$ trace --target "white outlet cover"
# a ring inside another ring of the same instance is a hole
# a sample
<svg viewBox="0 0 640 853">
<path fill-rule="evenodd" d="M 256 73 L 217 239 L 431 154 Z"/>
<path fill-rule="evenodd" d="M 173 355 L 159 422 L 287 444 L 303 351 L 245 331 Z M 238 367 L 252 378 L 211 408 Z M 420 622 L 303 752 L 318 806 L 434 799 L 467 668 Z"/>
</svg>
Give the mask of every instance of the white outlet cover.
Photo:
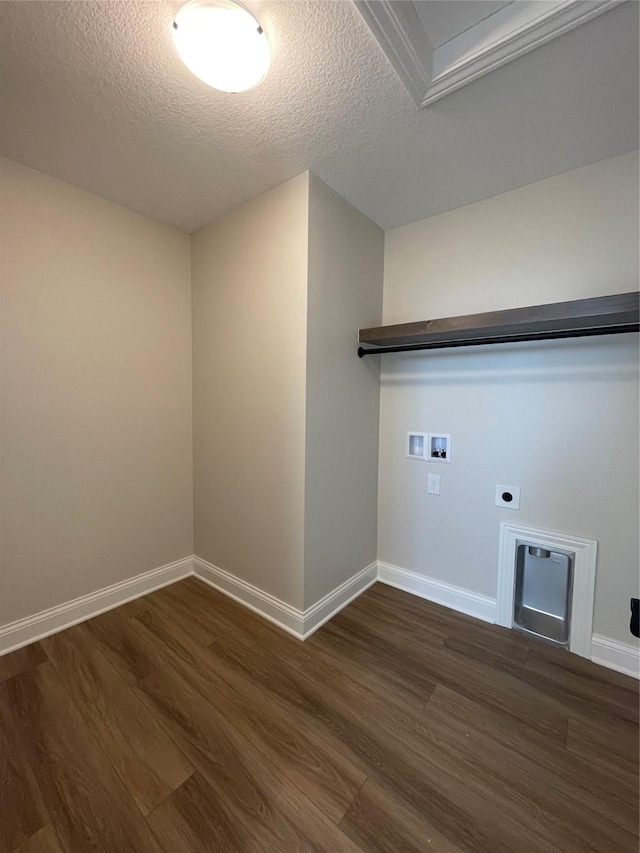
<svg viewBox="0 0 640 853">
<path fill-rule="evenodd" d="M 427 493 L 433 495 L 440 495 L 440 475 L 436 474 L 429 474 L 427 481 Z"/>
<path fill-rule="evenodd" d="M 520 510 L 520 488 L 506 485 L 496 485 L 495 498 L 495 506 L 516 510 Z M 511 496 L 511 499 L 510 499 L 506 496 Z"/>
</svg>

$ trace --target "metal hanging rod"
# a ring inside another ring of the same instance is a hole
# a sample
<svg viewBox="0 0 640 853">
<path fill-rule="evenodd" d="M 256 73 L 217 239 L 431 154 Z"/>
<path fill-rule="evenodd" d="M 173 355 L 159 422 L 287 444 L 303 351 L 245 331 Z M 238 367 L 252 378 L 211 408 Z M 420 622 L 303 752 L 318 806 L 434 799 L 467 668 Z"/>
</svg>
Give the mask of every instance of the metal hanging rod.
<svg viewBox="0 0 640 853">
<path fill-rule="evenodd" d="M 640 331 L 640 323 L 636 322 L 617 325 L 548 331 L 518 333 L 510 335 L 495 335 L 457 340 L 437 341 L 425 343 L 390 346 L 384 346 L 368 348 L 359 347 L 357 352 L 359 358 L 369 355 L 377 355 L 388 353 L 406 352 L 483 345 L 547 340 L 620 334 Z"/>
</svg>

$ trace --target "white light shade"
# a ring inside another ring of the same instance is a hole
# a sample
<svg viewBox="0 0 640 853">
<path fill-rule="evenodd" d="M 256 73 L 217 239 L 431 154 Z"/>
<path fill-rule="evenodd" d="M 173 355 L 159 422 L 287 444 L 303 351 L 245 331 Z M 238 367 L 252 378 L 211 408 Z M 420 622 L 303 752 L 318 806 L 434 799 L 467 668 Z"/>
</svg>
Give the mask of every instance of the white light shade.
<svg viewBox="0 0 640 853">
<path fill-rule="evenodd" d="M 192 73 L 207 84 L 224 92 L 241 92 L 253 88 L 263 80 L 270 66 L 270 50 L 266 36 L 253 16 L 245 9 L 230 0 L 193 0 L 180 9 L 175 19 L 173 33 L 174 44 L 183 62 Z"/>
</svg>

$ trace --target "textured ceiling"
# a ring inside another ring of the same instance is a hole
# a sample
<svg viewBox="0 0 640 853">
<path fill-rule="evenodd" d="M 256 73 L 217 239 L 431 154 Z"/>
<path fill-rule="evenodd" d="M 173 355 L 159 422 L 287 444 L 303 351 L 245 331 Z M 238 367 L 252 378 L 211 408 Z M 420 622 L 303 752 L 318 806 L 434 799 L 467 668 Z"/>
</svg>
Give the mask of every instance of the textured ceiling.
<svg viewBox="0 0 640 853">
<path fill-rule="evenodd" d="M 638 3 L 629 2 L 421 111 L 417 109 L 354 6 L 347 0 L 269 0 L 251 5 L 269 36 L 273 51 L 272 71 L 260 88 L 242 95 L 223 95 L 203 85 L 182 66 L 171 45 L 171 21 L 181 2 L 5 2 L 0 2 L 2 98 L 2 152 L 7 156 L 148 215 L 191 231 L 236 205 L 309 168 L 385 229 L 453 208 L 638 147 Z"/>
</svg>

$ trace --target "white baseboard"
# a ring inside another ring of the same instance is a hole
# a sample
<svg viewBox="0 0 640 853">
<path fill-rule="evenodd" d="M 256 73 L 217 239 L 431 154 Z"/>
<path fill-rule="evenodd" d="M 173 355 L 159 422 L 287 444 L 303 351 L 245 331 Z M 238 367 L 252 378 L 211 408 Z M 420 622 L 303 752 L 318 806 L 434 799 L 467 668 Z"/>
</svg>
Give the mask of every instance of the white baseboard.
<svg viewBox="0 0 640 853">
<path fill-rule="evenodd" d="M 29 644 L 192 575 L 219 590 L 301 640 L 308 637 L 378 580 L 386 584 L 487 622 L 496 622 L 496 600 L 380 561 L 366 567 L 303 612 L 198 557 L 190 556 L 5 626 L 0 628 L 0 656 Z M 591 661 L 635 678 L 640 678 L 640 653 L 638 646 L 622 643 L 603 636 L 593 635 L 591 649 Z"/>
<path fill-rule="evenodd" d="M 300 610 L 198 557 L 193 557 L 193 563 L 195 576 L 257 613 L 299 639 L 305 639 L 377 580 L 377 564 L 373 563 L 359 572 L 304 611 Z"/>
<path fill-rule="evenodd" d="M 241 579 L 198 557 L 193 557 L 194 573 L 196 577 L 242 604 L 300 639 L 304 637 L 304 629 L 303 612 Z"/>
<path fill-rule="evenodd" d="M 305 610 L 303 614 L 303 639 L 307 638 L 363 592 L 377 581 L 377 563 L 374 562 L 362 570 L 325 596 L 315 604 Z"/>
<path fill-rule="evenodd" d="M 222 592 L 302 640 L 309 636 L 377 580 L 377 564 L 373 563 L 359 572 L 304 611 L 297 609 L 273 596 L 198 557 L 190 556 L 34 615 L 0 627 L 0 656 L 16 650 L 121 605 L 192 575 Z"/>
<path fill-rule="evenodd" d="M 591 647 L 591 661 L 640 680 L 640 646 L 623 643 L 601 635 L 593 635 Z"/>
<path fill-rule="evenodd" d="M 496 614 L 496 600 L 422 575 L 378 560 L 378 580 L 384 583 L 420 597 L 474 617 L 487 622 L 494 623 Z"/>
<path fill-rule="evenodd" d="M 192 557 L 187 557 L 71 601 L 9 624 L 0 628 L 0 656 L 72 626 L 193 574 Z"/>
</svg>

